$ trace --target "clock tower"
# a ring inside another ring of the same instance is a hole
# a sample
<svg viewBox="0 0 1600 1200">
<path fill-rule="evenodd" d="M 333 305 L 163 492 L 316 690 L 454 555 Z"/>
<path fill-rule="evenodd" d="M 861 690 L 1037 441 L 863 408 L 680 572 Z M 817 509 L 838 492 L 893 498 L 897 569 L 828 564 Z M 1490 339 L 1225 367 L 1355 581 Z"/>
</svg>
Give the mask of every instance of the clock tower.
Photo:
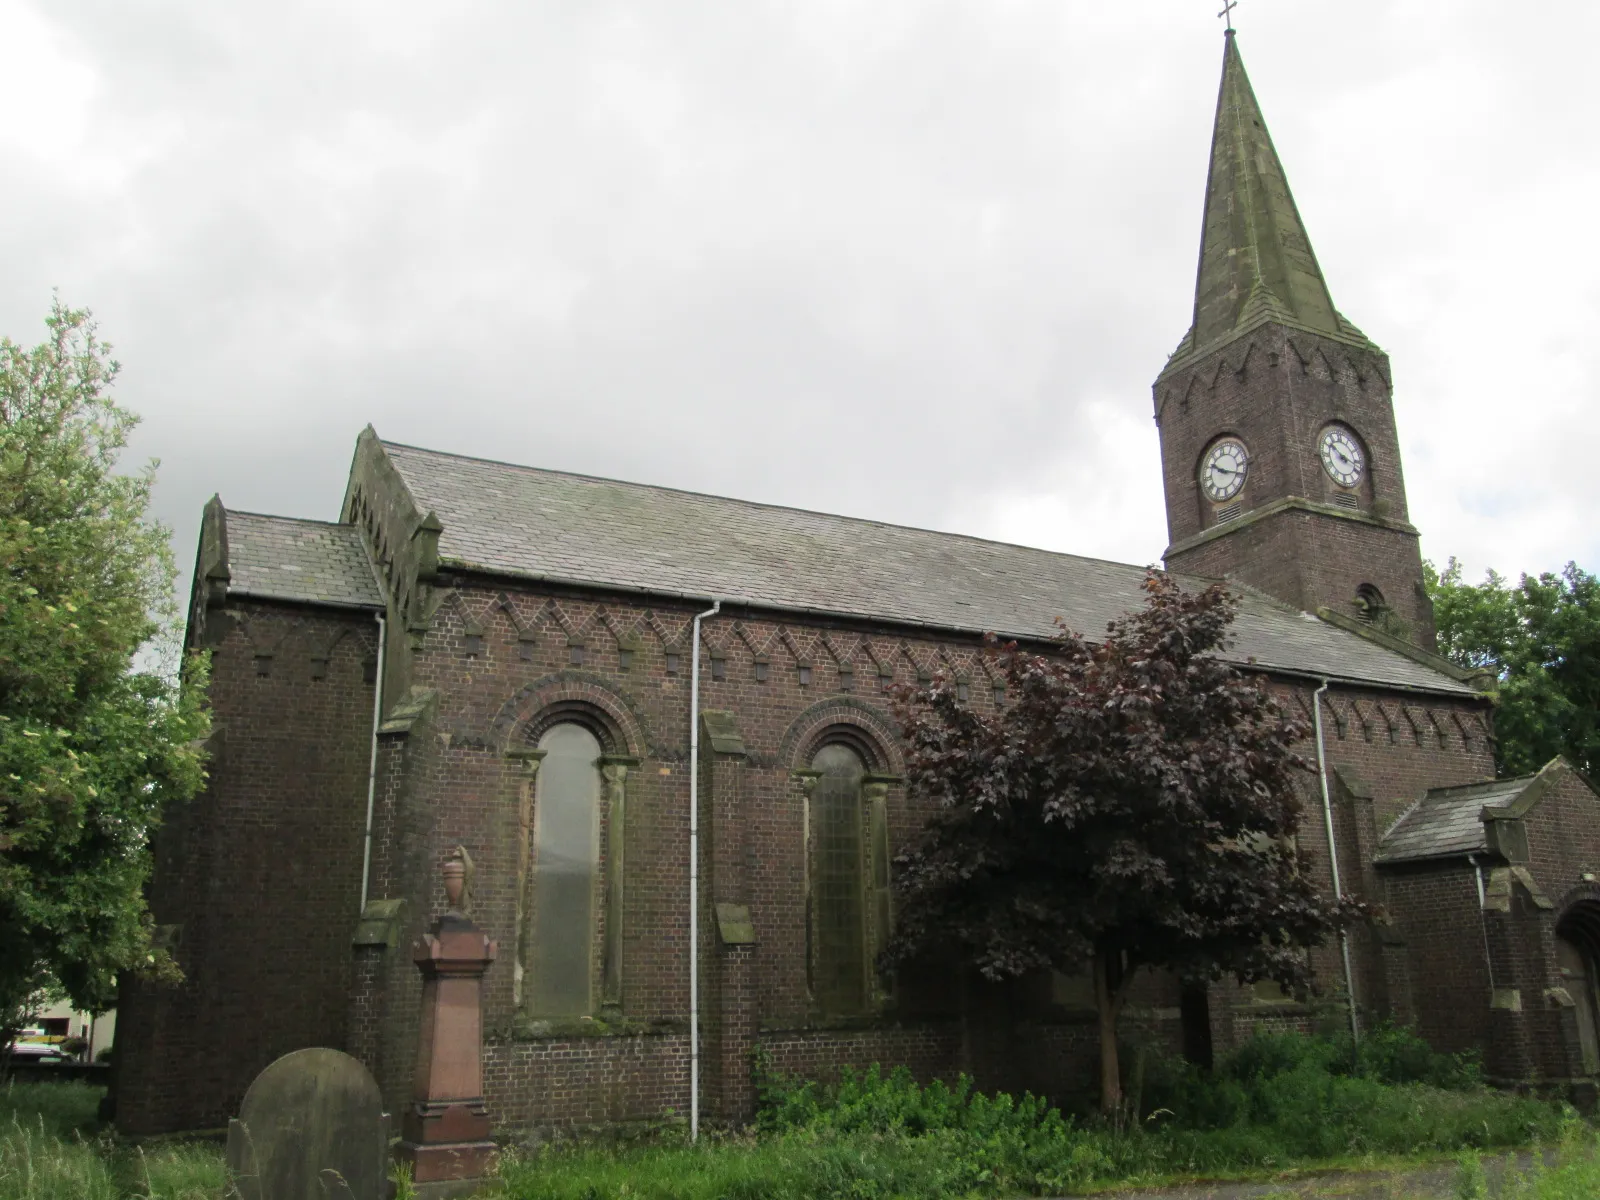
<svg viewBox="0 0 1600 1200">
<path fill-rule="evenodd" d="M 1434 646 L 1433 612 L 1423 587 L 1418 532 L 1409 521 L 1386 355 L 1334 307 L 1230 30 L 1226 42 L 1206 193 L 1193 322 L 1153 387 L 1160 436 L 1169 534 L 1165 563 L 1173 571 L 1239 580 L 1308 612 L 1324 611 L 1363 621 L 1429 650 Z"/>
</svg>

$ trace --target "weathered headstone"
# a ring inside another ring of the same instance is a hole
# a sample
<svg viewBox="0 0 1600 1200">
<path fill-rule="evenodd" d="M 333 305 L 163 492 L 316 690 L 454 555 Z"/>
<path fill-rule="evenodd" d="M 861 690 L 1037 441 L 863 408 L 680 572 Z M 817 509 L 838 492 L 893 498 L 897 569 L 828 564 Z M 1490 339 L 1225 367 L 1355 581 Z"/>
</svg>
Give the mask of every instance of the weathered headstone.
<svg viewBox="0 0 1600 1200">
<path fill-rule="evenodd" d="M 306 1048 L 278 1058 L 255 1078 L 244 1098 L 239 1117 L 229 1122 L 226 1163 L 240 1200 L 381 1200 L 388 1195 L 389 1117 L 382 1112 L 381 1095 L 373 1077 L 356 1058 L 328 1048 Z"/>
</svg>

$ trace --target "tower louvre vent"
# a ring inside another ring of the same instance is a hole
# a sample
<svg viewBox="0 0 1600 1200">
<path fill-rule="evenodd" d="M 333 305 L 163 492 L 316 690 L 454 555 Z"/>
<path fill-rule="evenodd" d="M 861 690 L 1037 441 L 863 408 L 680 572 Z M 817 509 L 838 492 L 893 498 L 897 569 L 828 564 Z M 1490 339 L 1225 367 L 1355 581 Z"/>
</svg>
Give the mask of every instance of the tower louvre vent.
<svg viewBox="0 0 1600 1200">
<path fill-rule="evenodd" d="M 1236 519 L 1243 514 L 1243 503 L 1236 501 L 1217 510 L 1217 520 L 1218 524 L 1229 522 Z"/>
<path fill-rule="evenodd" d="M 1335 494 L 1333 498 L 1333 503 L 1340 507 L 1353 510 L 1358 510 L 1360 506 L 1358 497 L 1353 494 Z"/>
</svg>

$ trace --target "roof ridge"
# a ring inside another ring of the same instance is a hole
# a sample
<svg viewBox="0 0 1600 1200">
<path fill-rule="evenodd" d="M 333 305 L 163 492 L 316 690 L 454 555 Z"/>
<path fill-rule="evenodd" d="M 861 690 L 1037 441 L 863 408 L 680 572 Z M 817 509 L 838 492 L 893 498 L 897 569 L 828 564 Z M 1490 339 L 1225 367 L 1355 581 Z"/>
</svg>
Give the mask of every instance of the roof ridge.
<svg viewBox="0 0 1600 1200">
<path fill-rule="evenodd" d="M 1402 811 L 1379 837 L 1380 848 L 1400 827 L 1405 821 L 1417 811 L 1426 797 L 1426 792 L 1424 796 L 1416 798 Z"/>
<path fill-rule="evenodd" d="M 358 529 L 352 522 L 330 521 L 317 518 L 302 517 L 260 512 L 249 510 L 229 508 L 224 505 L 224 511 L 227 515 L 253 517 L 269 520 L 310 524 L 333 528 Z"/>
<path fill-rule="evenodd" d="M 1320 606 L 1314 615 L 1326 622 L 1391 651 L 1410 658 L 1419 663 L 1480 691 L 1487 691 L 1494 678 L 1488 670 L 1462 668 L 1444 656 L 1423 648 L 1365 622 L 1326 606 Z"/>
<path fill-rule="evenodd" d="M 1487 791 L 1504 789 L 1509 790 L 1526 785 L 1538 776 L 1538 772 L 1531 774 L 1500 779 L 1484 780 L 1427 789 L 1424 799 L 1438 798 L 1444 800 L 1453 796 L 1457 798 L 1468 798 L 1476 790 Z"/>
<path fill-rule="evenodd" d="M 721 501 L 742 506 L 827 518 L 881 528 L 928 534 L 942 538 L 958 538 L 969 542 L 1111 566 L 1137 572 L 1156 570 L 1166 573 L 1165 568 L 1153 564 L 1143 567 L 1129 562 L 1050 549 L 971 534 L 937 529 L 764 501 L 753 500 L 661 484 L 653 484 L 519 463 L 395 442 L 380 438 L 380 445 L 387 449 L 408 450 L 437 457 L 456 459 L 536 473 Z M 1177 578 L 1202 579 L 1207 577 L 1173 573 Z"/>
<path fill-rule="evenodd" d="M 379 439 L 371 429 L 363 434 L 395 472 L 395 486 L 443 520 L 439 559 L 459 569 L 582 586 L 700 599 L 720 594 L 726 602 L 779 610 L 1041 641 L 1057 637 L 1056 617 L 1078 636 L 1089 637 L 1140 606 L 1145 569 L 1134 564 L 922 527 L 468 455 Z M 1258 670 L 1421 692 L 1472 693 L 1450 675 L 1356 637 L 1235 579 L 1226 585 L 1243 604 L 1223 657 Z M 1218 581 L 1175 571 L 1170 575 L 1189 591 Z M 658 538 L 641 556 L 640 537 Z M 833 556 L 802 570 L 816 553 Z M 549 536 L 529 542 L 534 525 Z"/>
</svg>

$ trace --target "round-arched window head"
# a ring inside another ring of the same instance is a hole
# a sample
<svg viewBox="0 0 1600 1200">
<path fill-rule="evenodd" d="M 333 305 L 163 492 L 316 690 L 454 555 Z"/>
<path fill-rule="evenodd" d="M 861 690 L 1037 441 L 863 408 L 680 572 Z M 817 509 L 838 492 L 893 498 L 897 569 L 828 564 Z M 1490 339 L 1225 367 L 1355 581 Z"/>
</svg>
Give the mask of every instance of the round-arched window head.
<svg viewBox="0 0 1600 1200">
<path fill-rule="evenodd" d="M 1215 503 L 1222 503 L 1237 495 L 1244 485 L 1248 470 L 1248 454 L 1241 440 L 1233 437 L 1224 437 L 1213 444 L 1203 457 L 1200 474 L 1200 483 L 1207 497 Z"/>
<path fill-rule="evenodd" d="M 1372 583 L 1361 583 L 1356 590 L 1356 607 L 1362 619 L 1369 621 L 1375 621 L 1387 610 L 1387 604 L 1380 590 Z"/>
<path fill-rule="evenodd" d="M 1343 426 L 1334 425 L 1326 428 L 1319 437 L 1318 451 L 1321 462 L 1329 477 L 1338 485 L 1345 488 L 1355 488 L 1359 483 L 1365 471 L 1365 456 L 1355 435 Z"/>
</svg>

